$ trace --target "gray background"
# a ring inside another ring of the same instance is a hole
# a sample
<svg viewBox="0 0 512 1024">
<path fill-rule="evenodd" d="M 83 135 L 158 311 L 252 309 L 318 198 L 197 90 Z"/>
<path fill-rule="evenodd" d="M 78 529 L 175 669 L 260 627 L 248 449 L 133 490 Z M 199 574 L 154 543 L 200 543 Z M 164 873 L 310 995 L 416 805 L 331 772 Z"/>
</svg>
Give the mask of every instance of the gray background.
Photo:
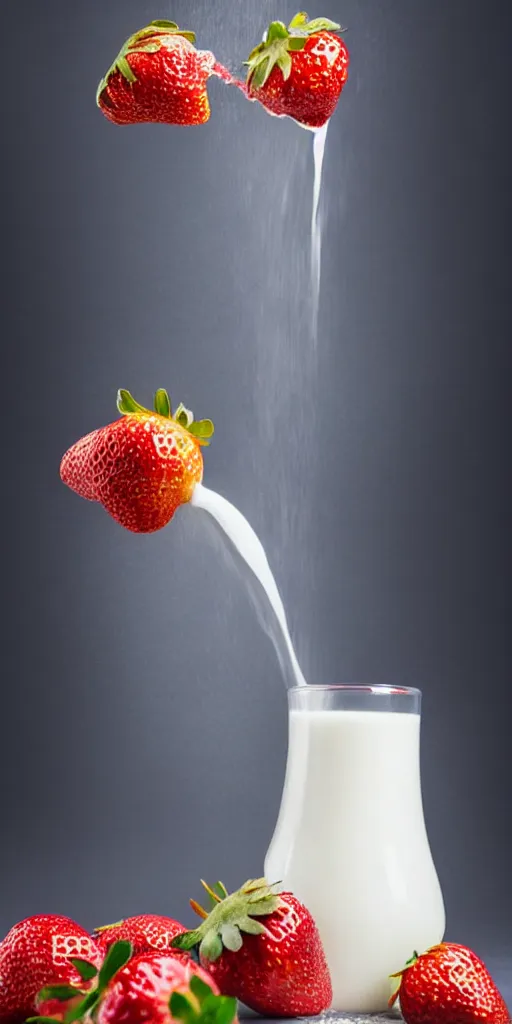
<svg viewBox="0 0 512 1024">
<path fill-rule="evenodd" d="M 160 6 L 141 0 L 26 0 L 24 5 L 4 0 L 3 319 L 4 357 L 3 416 L 3 692 L 1 738 L 1 929 L 34 912 L 64 912 L 91 926 L 145 910 L 183 915 L 201 875 L 235 885 L 260 870 L 278 809 L 286 747 L 286 694 L 275 655 L 240 581 L 197 513 L 183 509 L 169 529 L 150 537 L 135 537 L 59 484 L 60 454 L 80 435 L 115 418 L 115 389 L 127 386 L 145 403 L 158 385 L 216 423 L 216 437 L 205 457 L 205 480 L 245 512 L 262 539 L 280 584 L 302 665 L 311 682 L 370 681 L 420 685 L 424 691 L 423 776 L 425 809 L 433 852 L 446 896 L 449 937 L 473 946 L 491 961 L 505 988 L 512 954 L 509 583 L 510 291 L 510 6 L 504 3 L 331 0 L 322 12 L 348 25 L 351 77 L 329 132 L 325 163 L 323 272 L 319 338 L 310 339 L 308 262 L 312 169 L 309 136 L 291 123 L 274 120 L 217 81 L 210 83 L 213 117 L 203 129 L 113 128 L 94 107 L 96 83 L 129 33 L 155 16 L 172 16 L 232 66 L 245 56 L 270 18 L 294 14 L 290 0 L 165 0 Z"/>
</svg>

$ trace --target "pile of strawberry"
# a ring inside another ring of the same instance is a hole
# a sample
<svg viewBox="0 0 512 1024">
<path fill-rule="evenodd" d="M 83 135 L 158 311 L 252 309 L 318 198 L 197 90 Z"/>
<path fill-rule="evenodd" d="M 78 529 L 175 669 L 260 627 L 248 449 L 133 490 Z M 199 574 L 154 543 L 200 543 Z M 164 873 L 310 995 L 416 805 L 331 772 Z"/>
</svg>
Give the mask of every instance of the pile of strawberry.
<svg viewBox="0 0 512 1024">
<path fill-rule="evenodd" d="M 0 945 L 0 1024 L 46 1024 L 94 1021 L 98 1024 L 172 1024 L 173 1020 L 191 1024 L 232 1024 L 236 1016 L 236 998 L 263 1015 L 288 1017 L 319 1014 L 330 1006 L 333 991 L 321 940 L 310 912 L 290 893 L 277 894 L 263 879 L 247 882 L 239 891 L 229 895 L 221 882 L 214 888 L 206 886 L 213 908 L 210 914 L 194 901 L 190 903 L 203 921 L 196 931 L 188 932 L 178 921 L 158 915 L 141 915 L 98 929 L 91 935 L 69 918 L 51 915 L 33 916 L 14 926 Z M 190 955 L 197 946 L 199 963 Z"/>
<path fill-rule="evenodd" d="M 0 1024 L 45 1024 L 82 1022 L 86 1024 L 178 1024 L 234 1024 L 238 1000 L 259 1014 L 271 1017 L 300 1017 L 318 1015 L 330 1007 L 332 999 L 331 979 L 317 927 L 307 908 L 291 893 L 279 893 L 263 879 L 248 881 L 230 896 L 221 882 L 212 888 L 203 883 L 213 906 L 209 913 L 192 899 L 190 904 L 202 920 L 198 928 L 190 932 L 174 919 L 156 915 L 142 915 L 96 929 L 92 936 L 69 918 L 52 915 L 33 916 L 14 926 L 0 945 Z M 443 943 L 420 955 L 416 954 L 398 975 L 399 986 L 391 1004 L 399 997 L 405 1024 L 512 1024 L 507 1007 L 480 958 L 463 946 Z"/>
<path fill-rule="evenodd" d="M 97 89 L 97 104 L 105 116 L 115 124 L 123 125 L 146 122 L 186 125 L 202 125 L 210 118 L 210 106 L 207 91 L 207 81 L 212 74 L 242 89 L 248 99 L 258 101 L 274 116 L 288 116 L 308 128 L 319 128 L 332 116 L 348 76 L 349 57 L 346 45 L 339 37 L 340 25 L 326 18 L 309 19 L 305 12 L 299 12 L 287 26 L 281 21 L 272 22 L 263 36 L 263 41 L 254 49 L 245 63 L 248 69 L 246 81 L 242 83 L 217 61 L 212 52 L 195 49 L 195 32 L 180 29 L 175 22 L 161 19 L 154 21 L 128 38 Z"/>
</svg>

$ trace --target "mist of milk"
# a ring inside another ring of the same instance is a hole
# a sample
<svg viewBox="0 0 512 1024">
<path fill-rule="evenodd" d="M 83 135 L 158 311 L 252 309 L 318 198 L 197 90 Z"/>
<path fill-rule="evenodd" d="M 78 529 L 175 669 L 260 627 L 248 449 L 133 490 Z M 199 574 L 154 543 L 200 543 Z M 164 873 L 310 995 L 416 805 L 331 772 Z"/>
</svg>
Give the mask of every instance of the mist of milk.
<svg viewBox="0 0 512 1024">
<path fill-rule="evenodd" d="M 305 685 L 306 682 L 297 659 L 290 635 L 283 603 L 261 542 L 248 522 L 239 510 L 218 493 L 198 484 L 195 488 L 191 501 L 191 506 L 208 514 L 214 521 L 228 543 L 233 562 L 247 584 L 263 627 L 270 637 L 275 647 L 287 685 Z"/>
</svg>

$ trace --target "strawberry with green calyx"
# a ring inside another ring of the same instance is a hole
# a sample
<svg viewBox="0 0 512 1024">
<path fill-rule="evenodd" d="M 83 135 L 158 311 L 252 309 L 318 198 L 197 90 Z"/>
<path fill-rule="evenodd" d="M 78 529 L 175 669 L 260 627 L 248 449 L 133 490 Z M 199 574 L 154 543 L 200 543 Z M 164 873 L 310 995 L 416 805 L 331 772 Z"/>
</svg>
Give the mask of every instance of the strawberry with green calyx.
<svg viewBox="0 0 512 1024">
<path fill-rule="evenodd" d="M 119 390 L 117 404 L 122 418 L 81 439 L 66 452 L 61 462 L 60 473 L 63 482 L 81 496 L 101 503 L 113 518 L 126 528 L 134 532 L 144 533 L 156 531 L 168 523 L 180 505 L 190 501 L 196 484 L 202 481 L 203 467 L 201 446 L 207 446 L 214 431 L 213 423 L 207 419 L 195 421 L 192 413 L 180 404 L 173 415 L 168 394 L 163 388 L 155 393 L 154 412 L 138 404 L 127 390 Z"/>
<path fill-rule="evenodd" d="M 54 1007 L 56 1002 L 63 1002 L 69 1007 L 64 1016 L 64 1024 L 72 1024 L 96 1013 L 111 981 L 130 959 L 132 952 L 131 944 L 126 941 L 119 941 L 110 948 L 99 970 L 89 963 L 73 957 L 73 964 L 83 981 L 87 984 L 94 980 L 94 987 L 88 991 L 81 987 L 66 985 L 49 985 L 42 988 L 37 997 L 38 1016 L 28 1018 L 26 1024 L 48 1024 L 55 1021 Z"/>
<path fill-rule="evenodd" d="M 76 1020 L 86 1024 L 92 1020 L 97 1024 L 140 1024 L 145 1021 L 155 1024 L 172 1024 L 181 1020 L 186 1024 L 232 1024 L 236 1014 L 236 1000 L 221 995 L 213 979 L 189 957 L 184 958 L 183 954 L 151 952 L 133 956 L 129 956 L 130 944 L 120 940 L 111 947 L 98 976 L 95 990 L 90 993 L 64 1017 L 64 1024 L 73 1024 Z M 54 1024 L 54 1017 L 41 1015 L 26 1024 Z M 45 994 L 58 998 L 60 992 L 57 988 Z M 70 995 L 62 989 L 62 999 Z"/>
<path fill-rule="evenodd" d="M 316 1015 L 328 1009 L 332 1000 L 332 986 L 326 959 L 316 924 L 306 907 L 290 892 L 278 893 L 275 885 L 269 885 L 265 879 L 249 880 L 239 891 L 229 895 L 221 882 L 213 889 L 202 882 L 215 906 L 209 914 L 193 900 L 190 904 L 203 920 L 197 929 L 176 937 L 172 944 L 173 948 L 188 951 L 198 946 L 200 961 L 224 993 L 236 998 L 261 1015 L 290 1017 Z"/>
<path fill-rule="evenodd" d="M 320 128 L 332 116 L 348 76 L 349 56 L 345 43 L 336 34 L 341 31 L 340 25 L 325 18 L 317 18 L 310 21 L 306 13 L 300 11 L 287 26 L 282 22 L 276 21 L 271 23 L 262 41 L 251 53 L 246 63 L 248 67 L 247 81 L 248 97 L 259 101 L 271 114 L 290 117 L 308 128 Z"/>
<path fill-rule="evenodd" d="M 390 1000 L 390 1007 L 400 998 L 400 1008 L 406 1024 L 510 1024 L 511 1017 L 502 997 L 483 962 L 469 948 L 453 943 L 442 943 L 419 955 L 415 952 L 402 971 L 392 977 L 400 979 L 398 989 Z"/>
<path fill-rule="evenodd" d="M 86 930 L 69 918 L 60 915 L 42 914 L 27 918 L 14 925 L 0 944 L 0 1024 L 20 1024 L 37 1009 L 37 995 L 42 986 L 50 984 L 59 984 L 66 987 L 74 987 L 81 984 L 82 976 L 75 965 L 87 961 L 89 971 L 94 972 L 102 961 L 102 954 L 96 943 Z"/>
<path fill-rule="evenodd" d="M 122 125 L 146 122 L 186 125 L 204 124 L 211 116 L 206 84 L 216 65 L 215 56 L 210 52 L 197 50 L 194 45 L 195 33 L 179 29 L 176 23 L 164 19 L 154 21 L 129 37 L 98 87 L 97 104 L 105 116 L 115 124 Z"/>
</svg>

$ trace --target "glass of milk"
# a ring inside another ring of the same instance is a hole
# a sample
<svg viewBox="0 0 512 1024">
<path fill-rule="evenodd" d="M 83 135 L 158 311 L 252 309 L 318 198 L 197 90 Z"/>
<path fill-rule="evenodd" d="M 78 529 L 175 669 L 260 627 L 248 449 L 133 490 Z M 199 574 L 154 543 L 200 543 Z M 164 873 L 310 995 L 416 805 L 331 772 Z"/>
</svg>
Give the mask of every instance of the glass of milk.
<svg viewBox="0 0 512 1024">
<path fill-rule="evenodd" d="M 425 829 L 420 780 L 420 723 L 421 695 L 420 690 L 379 686 L 304 686 L 289 689 L 289 749 L 284 790 L 277 824 L 265 863 L 265 878 L 280 883 L 282 890 L 291 890 L 308 906 L 318 925 L 329 964 L 333 987 L 333 1009 L 338 1011 L 376 1013 L 386 1010 L 389 996 L 398 987 L 389 976 L 403 968 L 411 955 L 441 941 L 446 921 L 443 900 Z"/>
</svg>

